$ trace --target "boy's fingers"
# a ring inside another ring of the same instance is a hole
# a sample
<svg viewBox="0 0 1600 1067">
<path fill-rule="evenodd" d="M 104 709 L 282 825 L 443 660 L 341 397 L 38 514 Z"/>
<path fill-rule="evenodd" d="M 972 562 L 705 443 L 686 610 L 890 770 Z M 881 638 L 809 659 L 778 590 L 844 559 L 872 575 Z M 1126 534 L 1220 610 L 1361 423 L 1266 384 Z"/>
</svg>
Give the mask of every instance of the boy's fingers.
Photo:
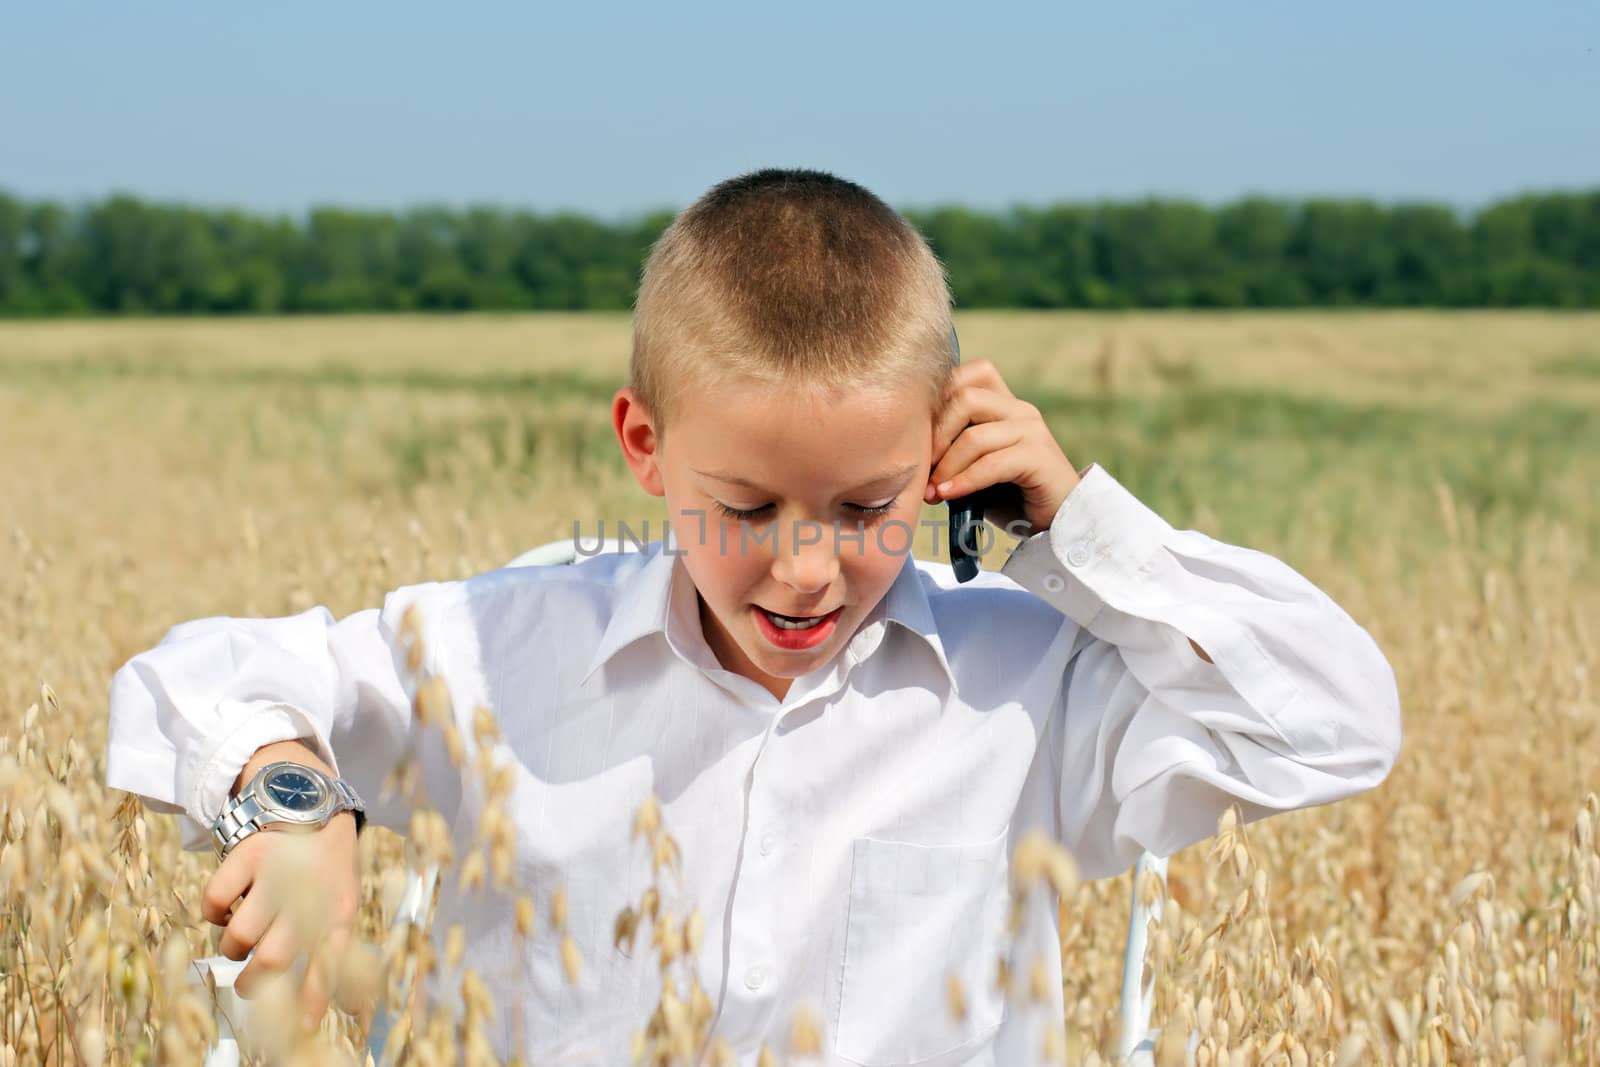
<svg viewBox="0 0 1600 1067">
<path fill-rule="evenodd" d="M 337 957 L 334 953 L 337 948 L 334 939 L 338 936 L 335 931 L 315 951 L 308 963 L 300 993 L 300 1005 L 307 1025 L 314 1028 L 327 1010 Z"/>
<path fill-rule="evenodd" d="M 254 878 L 254 849 L 247 853 L 234 850 L 211 876 L 203 888 L 201 902 L 202 914 L 206 921 L 219 926 L 226 926 L 229 921 L 229 912 L 236 900 L 250 888 Z"/>
<path fill-rule="evenodd" d="M 936 499 L 964 495 L 984 486 L 979 484 L 969 484 L 976 464 L 985 457 L 1019 443 L 1022 439 L 1020 428 L 1013 422 L 989 422 L 972 425 L 953 442 L 937 463 L 929 479 L 936 491 Z M 939 485 L 946 481 L 956 481 L 959 477 L 960 483 L 947 490 L 938 490 Z"/>
<path fill-rule="evenodd" d="M 951 488 L 941 493 L 941 497 L 954 498 L 965 496 L 999 483 L 1014 481 L 1020 468 L 1015 464 L 1019 457 L 1015 448 L 1004 448 L 997 451 L 988 451 L 978 457 L 974 463 L 951 478 Z M 1000 515 L 986 516 L 999 523 Z"/>
<path fill-rule="evenodd" d="M 979 386 L 963 390 L 954 397 L 933 429 L 932 455 L 935 463 L 939 462 L 954 441 L 958 439 L 969 426 L 1001 421 L 1026 414 L 1016 405 L 1020 403 L 1014 398 Z"/>
<path fill-rule="evenodd" d="M 346 957 L 356 943 L 350 927 L 336 926 L 317 949 L 307 971 L 307 979 L 302 991 L 301 1003 L 309 1024 L 315 1027 L 337 996 L 341 1006 L 350 1011 L 355 1006 L 349 1002 L 352 990 L 341 985 L 347 973 Z"/>
<path fill-rule="evenodd" d="M 237 993 L 247 999 L 253 995 L 255 984 L 271 975 L 288 970 L 297 963 L 298 952 L 292 924 L 284 920 L 273 923 L 255 944 L 255 950 L 248 963 L 235 979 L 234 988 Z"/>
<path fill-rule="evenodd" d="M 987 359 L 979 359 L 963 364 L 959 370 L 966 372 L 961 377 L 966 382 L 980 385 L 1008 397 L 1013 395 L 1003 379 L 997 366 Z"/>
<path fill-rule="evenodd" d="M 251 894 L 227 922 L 219 940 L 219 952 L 224 956 L 235 961 L 244 959 L 252 949 L 257 947 L 271 925 L 274 917 L 259 894 Z"/>
</svg>

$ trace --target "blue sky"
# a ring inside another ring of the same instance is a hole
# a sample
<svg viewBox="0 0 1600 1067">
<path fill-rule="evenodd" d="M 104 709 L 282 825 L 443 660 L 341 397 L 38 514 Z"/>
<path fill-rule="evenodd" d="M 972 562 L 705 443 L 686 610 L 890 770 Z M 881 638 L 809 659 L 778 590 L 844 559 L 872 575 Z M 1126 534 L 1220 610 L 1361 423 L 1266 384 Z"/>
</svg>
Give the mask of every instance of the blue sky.
<svg viewBox="0 0 1600 1067">
<path fill-rule="evenodd" d="M 949 4 L 856 2 L 789 4 L 103 4 L 17 3 L 0 16 L 0 188 L 72 200 L 122 189 L 157 198 L 298 212 L 314 202 L 389 207 L 426 202 L 484 202 L 615 218 L 655 207 L 682 207 L 720 178 L 766 165 L 820 167 L 864 183 L 899 208 L 956 202 L 982 207 L 1168 193 L 1216 203 L 1249 192 L 1439 200 L 1470 208 L 1516 190 L 1600 186 L 1600 3 L 1550 2 Z"/>
</svg>

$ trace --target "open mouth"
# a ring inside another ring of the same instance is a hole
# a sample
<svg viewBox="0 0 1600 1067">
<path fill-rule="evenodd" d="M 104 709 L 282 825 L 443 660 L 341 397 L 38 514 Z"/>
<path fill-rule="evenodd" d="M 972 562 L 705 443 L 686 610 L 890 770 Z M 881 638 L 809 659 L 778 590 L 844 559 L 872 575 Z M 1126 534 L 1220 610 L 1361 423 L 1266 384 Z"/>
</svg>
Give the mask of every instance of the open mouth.
<svg viewBox="0 0 1600 1067">
<path fill-rule="evenodd" d="M 813 628 L 837 613 L 839 609 L 819 615 L 802 616 L 788 615 L 771 611 L 762 606 L 761 610 L 776 627 L 787 630 L 804 630 Z"/>
<path fill-rule="evenodd" d="M 843 605 L 822 615 L 794 616 L 771 611 L 759 605 L 752 605 L 750 610 L 757 621 L 757 628 L 773 647 L 789 651 L 807 651 L 818 647 L 827 641 L 834 631 L 844 609 Z"/>
</svg>

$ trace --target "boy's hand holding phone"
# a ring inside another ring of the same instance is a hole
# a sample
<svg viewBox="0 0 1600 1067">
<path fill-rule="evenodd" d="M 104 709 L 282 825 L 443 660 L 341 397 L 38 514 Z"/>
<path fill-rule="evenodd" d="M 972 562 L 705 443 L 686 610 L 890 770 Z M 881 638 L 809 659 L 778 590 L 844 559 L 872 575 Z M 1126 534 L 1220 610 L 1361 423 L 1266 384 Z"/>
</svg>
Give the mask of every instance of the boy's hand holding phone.
<svg viewBox="0 0 1600 1067">
<path fill-rule="evenodd" d="M 979 360 L 956 366 L 945 412 L 932 431 L 934 465 L 924 497 L 929 504 L 969 496 L 984 490 L 984 518 L 1004 529 L 1019 520 L 1029 524 L 1024 536 L 1048 528 L 1064 500 L 1081 479 L 1055 439 L 1037 407 L 1014 396 L 991 361 Z"/>
<path fill-rule="evenodd" d="M 351 810 L 340 810 L 318 829 L 295 829 L 250 833 L 231 847 L 204 887 L 201 906 L 205 920 L 224 929 L 218 944 L 221 955 L 236 961 L 255 953 L 234 982 L 235 993 L 251 999 L 257 983 L 274 974 L 302 967 L 299 1002 L 307 1027 L 318 1026 L 329 1004 L 336 968 L 353 939 L 362 894 L 356 816 Z M 308 747 L 299 742 L 282 742 L 261 748 L 241 772 L 233 791 L 236 796 L 263 766 L 283 759 L 331 773 Z M 315 967 L 301 961 L 309 950 L 317 957 Z"/>
</svg>

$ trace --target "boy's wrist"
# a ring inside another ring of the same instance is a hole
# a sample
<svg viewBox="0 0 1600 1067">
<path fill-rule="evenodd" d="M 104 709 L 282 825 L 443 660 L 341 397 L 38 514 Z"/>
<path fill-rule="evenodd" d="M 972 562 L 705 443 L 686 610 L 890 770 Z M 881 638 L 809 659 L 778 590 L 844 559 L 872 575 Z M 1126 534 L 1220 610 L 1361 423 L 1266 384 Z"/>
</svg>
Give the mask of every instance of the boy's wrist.
<svg viewBox="0 0 1600 1067">
<path fill-rule="evenodd" d="M 262 830 L 319 831 L 327 827 L 339 814 L 351 813 L 356 836 L 364 824 L 365 802 L 349 783 L 326 771 L 291 758 L 271 760 L 253 772 L 235 796 L 224 804 L 222 812 L 212 826 L 213 845 L 223 860 L 237 843 Z"/>
<path fill-rule="evenodd" d="M 1055 514 L 1050 526 L 1017 545 L 1000 572 L 1057 607 L 1063 613 L 1087 629 L 1104 607 L 1106 593 L 1118 584 L 1137 580 L 1154 554 L 1160 551 L 1172 528 L 1096 463 L 1091 463 Z"/>
<path fill-rule="evenodd" d="M 269 763 L 280 761 L 300 763 L 314 768 L 332 777 L 336 776 L 334 770 L 323 761 L 306 741 L 297 739 L 270 743 L 256 750 L 243 767 L 230 788 L 229 797 L 236 797 L 259 769 Z"/>
<path fill-rule="evenodd" d="M 337 772 L 318 756 L 307 738 L 270 743 L 257 749 L 241 770 L 228 792 L 230 798 L 236 797 L 262 767 L 274 762 L 285 761 L 306 765 L 322 772 L 330 778 L 338 778 Z M 365 810 L 346 810 L 335 812 L 334 818 L 347 814 L 352 817 L 357 837 L 364 828 L 366 820 Z"/>
<path fill-rule="evenodd" d="M 217 703 L 215 719 L 204 742 L 185 748 L 180 754 L 176 787 L 183 806 L 199 825 L 210 827 L 258 769 L 279 758 L 337 776 L 336 758 L 315 721 L 300 709 L 276 700 L 224 700 Z"/>
</svg>

